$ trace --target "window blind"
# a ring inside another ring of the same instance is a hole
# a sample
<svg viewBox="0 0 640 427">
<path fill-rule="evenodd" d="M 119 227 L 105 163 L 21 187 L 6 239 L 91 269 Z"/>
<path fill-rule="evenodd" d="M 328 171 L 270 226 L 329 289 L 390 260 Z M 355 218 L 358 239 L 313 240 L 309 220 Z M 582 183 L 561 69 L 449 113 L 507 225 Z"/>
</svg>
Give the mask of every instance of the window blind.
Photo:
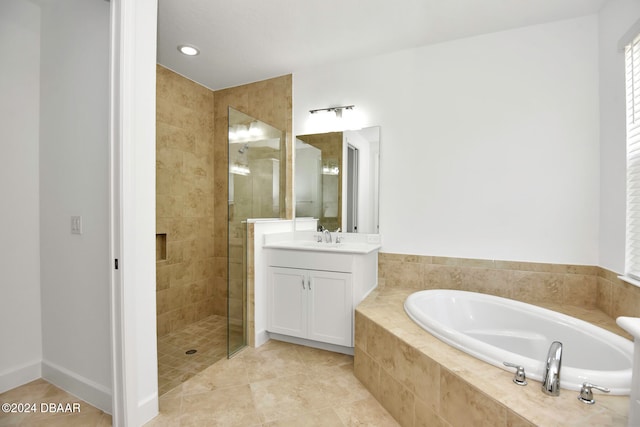
<svg viewBox="0 0 640 427">
<path fill-rule="evenodd" d="M 626 247 L 626 275 L 640 281 L 640 33 L 625 48 L 626 98 L 627 122 L 627 216 Z"/>
</svg>

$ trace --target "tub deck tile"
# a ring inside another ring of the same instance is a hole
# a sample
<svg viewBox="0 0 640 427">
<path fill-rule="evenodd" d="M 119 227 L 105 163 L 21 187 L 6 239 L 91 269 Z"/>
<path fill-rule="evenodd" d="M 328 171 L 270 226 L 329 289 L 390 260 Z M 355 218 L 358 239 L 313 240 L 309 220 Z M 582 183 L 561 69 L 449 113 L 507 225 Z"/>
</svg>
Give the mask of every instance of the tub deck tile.
<svg viewBox="0 0 640 427">
<path fill-rule="evenodd" d="M 403 300 L 415 290 L 394 288 L 391 292 L 379 288 L 357 307 L 356 321 L 358 330 L 365 332 L 366 338 L 356 341 L 355 362 L 355 374 L 402 426 L 445 425 L 472 425 L 511 426 L 571 426 L 575 425 L 626 426 L 629 397 L 597 394 L 595 405 L 584 405 L 577 400 L 577 392 L 563 389 L 559 397 L 550 397 L 541 392 L 539 382 L 530 380 L 527 387 L 516 386 L 511 380 L 514 374 L 479 360 L 444 343 L 420 328 L 404 313 Z M 615 324 L 615 320 L 598 310 L 562 305 L 547 304 L 543 306 L 590 322 L 624 336 L 623 331 Z M 436 369 L 433 364 L 438 365 L 440 374 L 439 385 L 431 380 Z M 430 390 L 439 396 L 433 401 L 424 391 Z"/>
</svg>

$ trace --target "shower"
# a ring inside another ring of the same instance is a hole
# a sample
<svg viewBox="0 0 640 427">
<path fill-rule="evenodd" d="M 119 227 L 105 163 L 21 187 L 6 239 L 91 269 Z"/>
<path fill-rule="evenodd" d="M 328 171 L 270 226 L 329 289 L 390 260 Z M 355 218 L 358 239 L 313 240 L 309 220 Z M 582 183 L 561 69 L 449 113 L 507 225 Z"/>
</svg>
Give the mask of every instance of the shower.
<svg viewBox="0 0 640 427">
<path fill-rule="evenodd" d="M 228 202 L 227 223 L 228 227 L 227 270 L 227 332 L 228 356 L 233 355 L 247 344 L 247 315 L 248 261 L 247 257 L 249 228 L 250 223 L 259 218 L 284 218 L 284 168 L 280 166 L 285 164 L 284 132 L 257 119 L 228 106 Z"/>
</svg>

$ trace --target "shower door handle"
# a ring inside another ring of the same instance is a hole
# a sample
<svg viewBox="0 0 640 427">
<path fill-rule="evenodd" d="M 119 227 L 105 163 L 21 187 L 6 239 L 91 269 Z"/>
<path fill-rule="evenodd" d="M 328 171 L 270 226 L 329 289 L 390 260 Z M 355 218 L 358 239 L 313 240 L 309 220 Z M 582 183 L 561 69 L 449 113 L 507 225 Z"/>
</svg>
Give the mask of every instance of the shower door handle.
<svg viewBox="0 0 640 427">
<path fill-rule="evenodd" d="M 305 279 L 303 275 L 302 278 L 302 288 L 305 289 L 306 289 L 305 286 Z"/>
</svg>

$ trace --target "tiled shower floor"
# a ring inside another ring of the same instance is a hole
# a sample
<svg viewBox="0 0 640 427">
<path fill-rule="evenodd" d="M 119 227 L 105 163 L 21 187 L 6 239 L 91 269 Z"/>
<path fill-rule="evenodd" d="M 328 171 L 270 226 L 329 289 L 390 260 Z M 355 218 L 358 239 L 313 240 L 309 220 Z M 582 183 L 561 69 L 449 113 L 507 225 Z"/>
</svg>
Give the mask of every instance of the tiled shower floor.
<svg viewBox="0 0 640 427">
<path fill-rule="evenodd" d="M 162 395 L 184 382 L 226 356 L 227 352 L 227 340 L 226 317 L 213 315 L 188 326 L 181 330 L 173 332 L 158 338 L 158 383 L 159 394 Z M 186 354 L 190 350 L 197 350 L 192 354 Z"/>
</svg>

